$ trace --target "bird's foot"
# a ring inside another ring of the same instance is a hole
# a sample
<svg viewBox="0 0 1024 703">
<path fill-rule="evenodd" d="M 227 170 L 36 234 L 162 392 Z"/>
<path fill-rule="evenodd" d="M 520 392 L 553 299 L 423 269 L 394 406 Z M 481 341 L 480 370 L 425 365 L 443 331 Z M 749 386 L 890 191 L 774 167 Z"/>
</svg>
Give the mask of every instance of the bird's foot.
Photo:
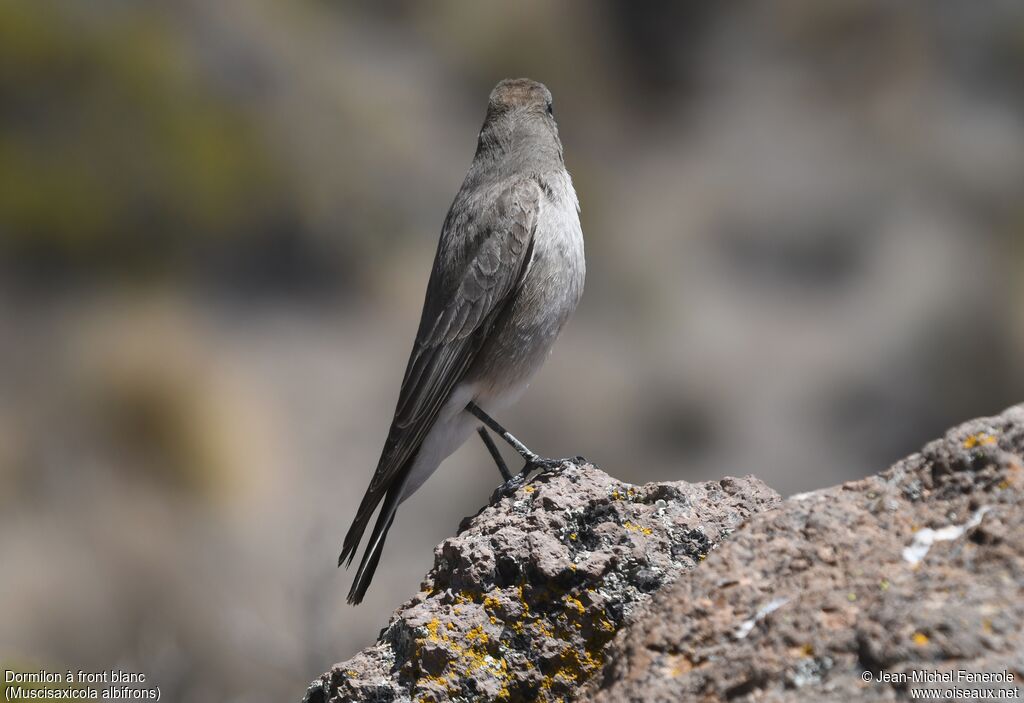
<svg viewBox="0 0 1024 703">
<path fill-rule="evenodd" d="M 504 498 L 512 495 L 526 484 L 531 474 L 537 472 L 548 475 L 554 475 L 572 465 L 580 465 L 590 463 L 585 457 L 580 456 L 558 459 L 554 459 L 535 456 L 527 460 L 522 470 L 497 487 L 491 497 L 490 503 L 493 504 Z"/>
<path fill-rule="evenodd" d="M 540 475 L 556 475 L 573 465 L 577 466 L 589 463 L 583 456 L 572 457 L 556 459 L 535 456 L 528 459 L 520 473 L 519 476 L 527 477 L 536 472 Z"/>
<path fill-rule="evenodd" d="M 537 471 L 545 473 L 557 473 L 572 465 L 580 465 L 589 463 L 584 456 L 556 459 L 546 458 L 535 456 L 527 460 L 522 472 L 523 474 L 527 474 Z"/>
<path fill-rule="evenodd" d="M 493 505 L 505 497 L 511 496 L 518 490 L 526 484 L 528 476 L 528 472 L 524 470 L 505 481 L 496 488 L 491 497 L 489 502 Z"/>
</svg>

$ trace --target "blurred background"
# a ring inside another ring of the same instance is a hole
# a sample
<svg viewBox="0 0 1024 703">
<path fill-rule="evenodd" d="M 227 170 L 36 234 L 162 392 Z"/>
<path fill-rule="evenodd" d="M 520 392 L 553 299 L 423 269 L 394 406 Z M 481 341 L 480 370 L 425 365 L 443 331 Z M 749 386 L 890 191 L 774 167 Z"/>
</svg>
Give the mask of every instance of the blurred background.
<svg viewBox="0 0 1024 703">
<path fill-rule="evenodd" d="M 418 318 L 440 225 L 472 157 L 489 90 L 501 77 L 530 76 L 549 85 L 582 208 L 588 260 L 587 294 L 548 363 L 517 407 L 501 419 L 534 448 L 553 456 L 584 454 L 623 481 L 698 480 L 754 473 L 787 495 L 880 471 L 956 422 L 1024 400 L 1024 9 L 1018 2 L 559 2 L 359 2 L 17 0 L 0 4 L 0 657 L 6 667 L 142 670 L 170 701 L 296 701 L 308 680 L 368 643 L 431 565 L 433 546 L 485 502 L 499 477 L 480 442 L 467 443 L 399 513 L 373 587 L 361 608 L 343 605 L 352 574 L 333 565 L 384 439 Z"/>
</svg>

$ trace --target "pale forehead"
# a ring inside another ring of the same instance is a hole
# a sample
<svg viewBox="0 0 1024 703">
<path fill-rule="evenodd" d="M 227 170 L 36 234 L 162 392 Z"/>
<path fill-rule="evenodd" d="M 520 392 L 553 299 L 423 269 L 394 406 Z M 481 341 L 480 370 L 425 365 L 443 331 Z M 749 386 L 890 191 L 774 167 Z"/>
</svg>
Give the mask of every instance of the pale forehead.
<svg viewBox="0 0 1024 703">
<path fill-rule="evenodd" d="M 498 83 L 490 95 L 490 101 L 493 105 L 511 107 L 538 104 L 543 105 L 551 102 L 551 93 L 543 84 L 529 79 L 520 78 L 518 79 L 507 79 Z"/>
</svg>

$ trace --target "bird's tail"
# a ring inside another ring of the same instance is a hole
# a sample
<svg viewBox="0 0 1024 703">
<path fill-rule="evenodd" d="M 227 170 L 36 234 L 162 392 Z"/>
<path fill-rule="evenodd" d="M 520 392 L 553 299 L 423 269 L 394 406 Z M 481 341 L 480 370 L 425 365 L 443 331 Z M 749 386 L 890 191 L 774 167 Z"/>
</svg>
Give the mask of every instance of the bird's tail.
<svg viewBox="0 0 1024 703">
<path fill-rule="evenodd" d="M 355 517 L 346 534 L 343 545 L 343 549 L 338 560 L 338 566 L 349 566 L 355 555 L 362 537 L 369 522 L 382 497 L 380 492 L 368 489 L 361 501 Z"/>
<path fill-rule="evenodd" d="M 404 480 L 389 488 L 363 555 L 347 598 L 348 603 L 355 605 L 361 602 L 372 580 L 380 558 L 386 538 L 401 499 L 405 484 Z M 350 548 L 349 540 L 347 535 L 344 551 L 339 559 L 339 566 L 348 554 L 349 564 L 366 524 L 365 521 L 358 530 L 358 534 Z M 355 522 L 349 532 L 356 528 Z"/>
</svg>

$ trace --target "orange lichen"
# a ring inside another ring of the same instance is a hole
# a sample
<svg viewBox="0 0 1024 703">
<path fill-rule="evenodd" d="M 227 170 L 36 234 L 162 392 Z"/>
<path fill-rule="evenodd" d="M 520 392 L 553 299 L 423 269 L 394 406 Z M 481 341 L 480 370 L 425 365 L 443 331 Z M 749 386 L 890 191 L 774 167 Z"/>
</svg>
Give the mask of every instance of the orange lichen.
<svg viewBox="0 0 1024 703">
<path fill-rule="evenodd" d="M 508 663 L 497 655 L 499 650 L 490 651 L 494 645 L 482 626 L 473 627 L 465 636 L 466 646 L 461 645 L 447 635 L 439 620 L 435 618 L 425 625 L 427 637 L 417 642 L 421 644 L 425 641 L 442 644 L 449 654 L 451 661 L 443 675 L 434 676 L 428 675 L 421 676 L 418 683 L 436 686 L 453 693 L 458 689 L 454 683 L 472 675 L 486 674 L 497 678 L 502 688 L 497 700 L 508 700 L 510 694 L 507 687 L 510 677 Z M 417 657 L 422 647 L 417 647 Z M 453 629 L 450 622 L 447 629 Z"/>
<path fill-rule="evenodd" d="M 518 597 L 523 606 L 524 615 L 528 615 L 530 611 L 529 605 L 524 595 L 524 588 L 522 584 L 517 586 L 518 593 Z"/>
<path fill-rule="evenodd" d="M 668 671 L 669 675 L 673 677 L 677 677 L 688 672 L 693 669 L 693 663 L 686 655 L 668 655 L 668 659 L 670 663 Z"/>
<path fill-rule="evenodd" d="M 623 523 L 624 528 L 629 531 L 640 532 L 645 535 L 649 535 L 653 532 L 652 528 L 640 526 L 628 521 Z"/>
<path fill-rule="evenodd" d="M 451 681 L 442 676 L 435 676 L 425 675 L 420 677 L 417 683 L 418 687 L 424 684 L 436 686 L 449 692 L 453 692 L 456 690 Z M 420 698 L 416 700 L 427 700 L 429 699 Z M 434 700 L 432 698 L 428 700 Z"/>
<path fill-rule="evenodd" d="M 589 645 L 581 650 L 567 646 L 560 654 L 556 668 L 553 672 L 542 679 L 540 686 L 540 700 L 561 700 L 563 696 L 553 694 L 554 684 L 559 683 L 568 688 L 574 687 L 586 679 L 603 664 L 599 651 Z"/>
<path fill-rule="evenodd" d="M 788 651 L 791 656 L 801 658 L 812 657 L 815 651 L 813 646 L 810 643 L 799 646 L 790 647 Z"/>
<path fill-rule="evenodd" d="M 440 641 L 439 630 L 440 626 L 440 622 L 438 618 L 433 618 L 426 626 L 428 633 L 428 639 L 433 642 Z"/>
<path fill-rule="evenodd" d="M 994 436 L 983 432 L 983 433 L 972 434 L 965 439 L 962 446 L 966 449 L 972 449 L 979 446 L 989 445 L 993 445 L 997 443 L 997 438 Z"/>
</svg>

